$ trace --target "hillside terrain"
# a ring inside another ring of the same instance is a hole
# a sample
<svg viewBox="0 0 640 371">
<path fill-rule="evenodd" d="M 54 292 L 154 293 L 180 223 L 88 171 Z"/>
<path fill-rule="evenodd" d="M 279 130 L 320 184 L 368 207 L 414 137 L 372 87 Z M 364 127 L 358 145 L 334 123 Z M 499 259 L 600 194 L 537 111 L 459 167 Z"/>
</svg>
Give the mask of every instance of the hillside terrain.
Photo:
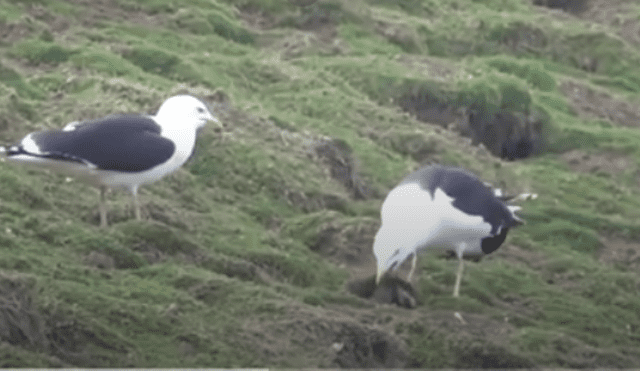
<svg viewBox="0 0 640 371">
<path fill-rule="evenodd" d="M 640 4 L 632 0 L 29 0 L 0 0 L 0 144 L 10 144 L 32 131 L 62 127 L 70 122 L 121 112 L 155 113 L 165 98 L 185 92 L 201 98 L 225 126 L 209 125 L 200 133 L 194 155 L 181 170 L 140 190 L 143 220 L 135 221 L 129 194 L 116 191 L 108 194 L 110 227 L 99 229 L 98 192 L 90 186 L 56 173 L 0 162 L 0 367 L 272 367 L 555 368 L 638 367 L 640 355 Z M 467 263 L 459 298 L 451 298 L 457 263 L 437 254 L 421 254 L 413 281 L 415 300 L 409 307 L 379 301 L 363 288 L 376 271 L 371 246 L 379 224 L 379 210 L 386 193 L 408 173 L 431 162 L 463 167 L 507 193 L 533 192 L 540 197 L 522 204 L 526 224 L 510 232 L 504 246 L 478 263 Z"/>
</svg>

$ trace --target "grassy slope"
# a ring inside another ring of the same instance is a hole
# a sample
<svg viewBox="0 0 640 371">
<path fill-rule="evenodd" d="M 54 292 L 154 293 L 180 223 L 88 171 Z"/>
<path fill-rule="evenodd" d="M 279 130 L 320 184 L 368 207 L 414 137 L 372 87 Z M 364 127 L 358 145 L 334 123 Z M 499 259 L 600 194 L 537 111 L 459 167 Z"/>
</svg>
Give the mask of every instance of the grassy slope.
<svg viewBox="0 0 640 371">
<path fill-rule="evenodd" d="M 526 1 L 416 0 L 322 1 L 303 9 L 284 1 L 82 1 L 0 1 L 0 29 L 6 36 L 0 44 L 0 137 L 8 143 L 31 130 L 60 126 L 75 119 L 97 117 L 115 111 L 154 111 L 165 97 L 184 91 L 204 97 L 226 125 L 223 133 L 210 126 L 200 135 L 196 157 L 179 172 L 141 190 L 145 221 L 132 221 L 128 196 L 116 192 L 109 201 L 113 224 L 106 232 L 97 227 L 97 191 L 55 174 L 3 164 L 0 168 L 0 292 L 5 303 L 0 313 L 9 324 L 0 329 L 0 366 L 196 367 L 407 366 L 426 367 L 527 366 L 570 367 L 632 366 L 640 363 L 639 279 L 634 261 L 640 229 L 640 192 L 637 188 L 640 132 L 610 118 L 584 114 L 560 88 L 569 82 L 608 95 L 611 102 L 634 102 L 640 87 L 638 43 L 624 38 L 621 25 L 640 13 L 632 2 L 615 2 L 620 22 L 594 21 L 530 6 Z M 412 311 L 361 300 L 344 289 L 354 267 L 372 273 L 370 246 L 377 225 L 378 209 L 386 191 L 424 160 L 466 167 L 513 192 L 531 190 L 541 195 L 522 212 L 529 223 L 511 233 L 505 247 L 479 264 L 468 264 L 459 301 L 449 297 L 454 275 L 453 262 L 426 256 L 419 260 L 418 288 L 421 305 Z M 409 86 L 434 86 L 452 92 L 473 92 L 498 105 L 507 86 L 530 96 L 532 104 L 550 117 L 547 154 L 515 163 L 499 161 L 455 134 L 409 117 L 392 102 Z M 312 150 L 326 135 L 344 140 L 350 147 L 372 198 L 357 201 L 330 175 L 326 162 Z M 452 310 L 460 311 L 467 321 L 465 326 L 453 317 Z M 318 242 L 327 229 L 335 232 L 329 242 Z M 578 153 L 577 162 L 568 162 L 566 153 Z M 601 159 L 600 166 L 588 166 L 589 159 Z M 22 302 L 20 311 L 8 304 Z"/>
</svg>

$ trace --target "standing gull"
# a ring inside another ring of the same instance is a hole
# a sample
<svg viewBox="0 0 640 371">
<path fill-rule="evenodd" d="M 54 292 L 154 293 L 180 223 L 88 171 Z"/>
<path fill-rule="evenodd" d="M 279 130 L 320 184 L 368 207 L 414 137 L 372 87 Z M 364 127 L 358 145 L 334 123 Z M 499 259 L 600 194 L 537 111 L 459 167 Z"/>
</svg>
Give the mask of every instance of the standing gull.
<svg viewBox="0 0 640 371">
<path fill-rule="evenodd" d="M 109 116 L 94 120 L 70 123 L 61 130 L 49 130 L 30 133 L 18 143 L 7 148 L 0 147 L 0 155 L 6 156 L 7 161 L 40 166 L 77 177 L 82 181 L 100 189 L 100 227 L 106 227 L 107 223 L 105 196 L 107 188 L 117 188 L 129 190 L 133 197 L 134 211 L 136 219 L 140 219 L 140 207 L 137 194 L 140 185 L 153 182 L 174 171 L 184 164 L 194 150 L 197 130 L 203 127 L 208 121 L 219 122 L 209 111 L 203 102 L 189 95 L 178 95 L 167 99 L 161 106 L 155 116 L 127 114 Z"/>
<path fill-rule="evenodd" d="M 408 257 L 413 256 L 412 265 L 408 278 L 409 282 L 415 268 L 418 251 L 428 249 L 454 250 L 459 262 L 453 296 L 458 297 L 463 268 L 463 255 L 477 255 L 488 254 L 494 251 L 503 243 L 510 228 L 524 223 L 515 213 L 521 207 L 504 204 L 507 197 L 503 197 L 499 191 L 495 192 L 472 174 L 462 169 L 437 165 L 422 168 L 409 175 L 387 195 L 381 209 L 382 224 L 375 237 L 373 251 L 377 261 L 376 283 L 386 272 L 396 270 Z"/>
</svg>

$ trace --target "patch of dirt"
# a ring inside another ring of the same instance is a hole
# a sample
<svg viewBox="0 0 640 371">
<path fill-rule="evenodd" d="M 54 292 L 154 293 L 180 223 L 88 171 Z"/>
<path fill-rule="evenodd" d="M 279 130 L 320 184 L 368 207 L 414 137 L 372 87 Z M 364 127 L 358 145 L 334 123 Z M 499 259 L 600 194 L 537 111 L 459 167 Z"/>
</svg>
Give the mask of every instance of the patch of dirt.
<svg viewBox="0 0 640 371">
<path fill-rule="evenodd" d="M 240 10 L 240 16 L 244 21 L 245 25 L 257 31 L 266 30 L 283 24 L 295 27 L 287 36 L 276 37 L 266 34 L 261 38 L 262 42 L 268 45 L 270 49 L 274 49 L 279 54 L 281 59 L 287 60 L 307 54 L 340 55 L 348 53 L 349 49 L 348 45 L 337 37 L 337 27 L 341 13 L 340 9 L 334 7 L 330 4 L 311 2 L 307 5 L 300 7 L 296 14 L 291 14 L 280 20 L 275 19 L 269 15 L 249 7 Z"/>
<path fill-rule="evenodd" d="M 345 43 L 337 39 L 337 25 L 335 12 L 318 5 L 315 0 L 291 0 L 292 4 L 299 7 L 297 13 L 286 16 L 279 19 L 261 9 L 250 5 L 239 8 L 239 16 L 245 26 L 257 32 L 268 30 L 277 27 L 283 23 L 288 24 L 292 23 L 298 30 L 287 36 L 274 39 L 269 34 L 265 34 L 261 41 L 269 45 L 276 39 L 274 47 L 279 51 L 282 58 L 286 60 L 300 56 L 309 51 L 314 51 L 330 55 L 341 54 L 345 53 L 347 47 Z"/>
<path fill-rule="evenodd" d="M 343 210 L 346 208 L 347 200 L 339 195 L 331 194 L 307 194 L 302 191 L 283 186 L 279 188 L 282 192 L 282 196 L 290 205 L 294 205 L 306 213 L 324 209 L 335 210 Z"/>
<path fill-rule="evenodd" d="M 0 274 L 0 339 L 15 346 L 41 353 L 46 353 L 52 365 L 67 367 L 71 364 L 80 367 L 95 367 L 105 364 L 105 358 L 110 358 L 112 362 L 126 358 L 130 344 L 117 344 L 99 329 L 93 329 L 55 310 L 52 312 L 48 309 L 40 309 L 36 303 L 34 288 L 35 283 L 24 278 Z"/>
<path fill-rule="evenodd" d="M 185 218 L 177 211 L 164 204 L 161 204 L 151 201 L 141 204 L 141 213 L 143 217 L 177 228 L 184 231 L 191 231 L 191 227 L 185 222 Z M 130 213 L 134 213 L 133 208 Z"/>
<path fill-rule="evenodd" d="M 115 268 L 115 260 L 110 256 L 106 254 L 96 251 L 92 251 L 82 259 L 85 264 L 99 269 L 103 269 L 110 270 Z"/>
<path fill-rule="evenodd" d="M 634 5 L 634 0 L 589 0 L 588 9 L 578 15 L 581 19 L 595 22 L 606 25 L 616 30 L 621 37 L 628 42 L 635 45 L 640 45 L 640 20 L 637 15 Z"/>
<path fill-rule="evenodd" d="M 553 9 L 560 9 L 564 11 L 576 14 L 583 12 L 589 8 L 589 4 L 590 0 L 533 0 L 533 4 L 539 6 L 544 6 Z"/>
<path fill-rule="evenodd" d="M 411 342 L 427 340 L 425 344 L 420 342 L 420 346 L 431 346 L 441 349 L 446 349 L 451 356 L 446 360 L 442 359 L 438 366 L 469 368 L 486 367 L 496 368 L 531 367 L 536 366 L 533 362 L 509 351 L 508 341 L 517 330 L 515 322 L 508 318 L 495 318 L 481 314 L 440 310 L 431 310 L 427 308 L 411 311 L 404 309 L 385 306 L 369 309 L 341 307 L 335 310 L 345 316 L 358 319 L 359 323 L 395 333 L 399 338 L 405 340 L 413 349 L 417 346 Z M 405 367 L 421 368 L 434 366 L 433 362 L 407 357 Z"/>
<path fill-rule="evenodd" d="M 448 127 L 451 123 L 459 121 L 465 118 L 465 110 L 458 109 L 445 98 L 418 88 L 408 92 L 393 100 L 404 110 L 415 116 L 417 120 L 424 122 L 433 123 L 443 127 Z"/>
<path fill-rule="evenodd" d="M 513 22 L 503 30 L 497 40 L 499 44 L 509 49 L 511 53 L 518 54 L 522 53 L 527 54 L 532 52 L 537 53 L 543 49 L 548 43 L 547 37 L 542 29 L 519 22 Z"/>
<path fill-rule="evenodd" d="M 379 226 L 379 222 L 373 220 L 369 223 L 364 223 L 356 225 L 340 226 L 329 223 L 319 232 L 317 240 L 309 249 L 316 252 L 339 266 L 347 267 L 351 273 L 352 277 L 356 277 L 361 278 L 370 276 L 375 270 L 375 259 L 372 252 L 373 239 Z"/>
<path fill-rule="evenodd" d="M 603 246 L 597 253 L 598 260 L 603 263 L 610 264 L 625 270 L 636 271 L 640 268 L 640 244 L 636 242 L 631 242 L 616 238 L 603 238 Z"/>
<path fill-rule="evenodd" d="M 626 156 L 614 153 L 589 154 L 579 150 L 573 150 L 562 154 L 561 158 L 568 164 L 572 171 L 588 173 L 602 172 L 613 175 L 620 174 L 630 169 L 635 168 L 635 164 L 628 158 Z"/>
<path fill-rule="evenodd" d="M 636 127 L 640 126 L 640 108 L 628 102 L 616 99 L 603 91 L 596 91 L 582 84 L 570 81 L 565 81 L 560 85 L 560 89 L 569 100 L 573 109 L 577 112 L 580 117 L 605 119 L 622 126 L 632 127 Z"/>
<path fill-rule="evenodd" d="M 456 358 L 449 361 L 453 367 L 472 368 L 480 367 L 485 368 L 518 368 L 535 366 L 532 361 L 508 352 L 506 343 L 516 331 L 515 327 L 507 321 L 503 321 L 479 314 L 461 312 L 459 317 L 448 311 L 429 312 L 422 317 L 421 321 L 409 324 L 408 331 L 414 333 L 421 334 L 425 337 L 439 337 L 444 344 L 444 348 L 455 349 L 452 353 L 456 354 Z M 424 367 L 429 365 L 415 363 L 407 365 L 411 367 Z M 424 333 L 431 333 L 433 336 L 428 336 Z"/>
<path fill-rule="evenodd" d="M 123 8 L 114 0 L 98 0 L 94 1 L 86 0 L 72 0 L 68 2 L 78 5 L 80 12 L 72 21 L 70 17 L 56 14 L 47 9 L 47 7 L 34 1 L 25 7 L 28 14 L 33 19 L 40 21 L 48 26 L 48 31 L 58 35 L 62 34 L 70 28 L 72 24 L 79 22 L 84 27 L 93 28 L 102 22 L 110 22 L 117 21 L 122 22 L 127 21 L 131 23 L 147 25 L 157 25 L 161 23 L 161 19 L 157 16 L 146 13 L 137 7 Z M 0 36 L 4 42 L 12 43 L 26 36 L 35 29 L 42 28 L 35 25 L 30 25 L 22 22 L 6 24 L 0 21 Z"/>
<path fill-rule="evenodd" d="M 296 31 L 291 35 L 278 40 L 274 47 L 279 52 L 280 56 L 283 60 L 287 60 L 299 57 L 311 53 L 317 53 L 327 55 L 337 55 L 346 54 L 350 51 L 348 45 L 336 37 L 337 33 L 333 27 L 330 26 L 317 32 L 306 32 Z"/>
<path fill-rule="evenodd" d="M 243 343 L 248 343 L 260 354 L 276 363 L 284 361 L 289 364 L 316 365 L 324 368 L 331 367 L 354 368 L 391 367 L 400 368 L 405 366 L 409 358 L 406 345 L 401 339 L 375 326 L 356 321 L 353 316 L 337 311 L 294 307 L 288 309 L 285 317 L 278 319 L 248 319 L 241 333 Z M 299 354 L 304 354 L 305 358 L 301 359 Z"/>
<path fill-rule="evenodd" d="M 343 368 L 382 367 L 402 367 L 405 365 L 407 356 L 404 350 L 404 344 L 400 343 L 399 340 L 384 332 L 367 328 L 361 325 L 343 325 L 341 330 L 337 334 L 332 347 L 337 353 L 332 363 Z"/>
<path fill-rule="evenodd" d="M 66 31 L 70 26 L 69 19 L 55 15 L 48 10 L 41 4 L 33 4 L 28 11 L 29 14 L 35 18 L 49 25 L 51 31 L 55 33 L 60 33 Z"/>
<path fill-rule="evenodd" d="M 238 260 L 222 259 L 211 257 L 205 257 L 199 264 L 207 269 L 223 274 L 231 278 L 236 278 L 245 281 L 253 281 L 270 284 L 276 281 L 268 274 L 269 267 L 265 268 L 261 267 L 257 264 L 244 260 Z"/>
<path fill-rule="evenodd" d="M 166 260 L 167 256 L 163 251 L 159 250 L 155 245 L 142 243 L 135 246 L 133 250 L 137 252 L 150 264 L 154 264 L 162 262 Z"/>
<path fill-rule="evenodd" d="M 381 35 L 392 43 L 397 45 L 407 52 L 411 52 L 420 50 L 419 41 L 419 37 L 413 29 L 403 24 L 390 23 L 385 21 L 377 20 L 374 27 L 377 33 Z"/>
<path fill-rule="evenodd" d="M 357 166 L 357 160 L 353 155 L 353 151 L 345 141 L 337 139 L 319 141 L 315 147 L 316 154 L 329 166 L 331 177 L 341 182 L 349 191 L 355 200 L 366 199 L 370 194 L 370 190 L 365 184 L 362 178 L 358 175 Z"/>
<path fill-rule="evenodd" d="M 6 44 L 11 45 L 17 41 L 26 37 L 32 32 L 32 28 L 26 24 L 21 22 L 16 22 L 6 23 L 0 20 L 0 40 Z"/>
<path fill-rule="evenodd" d="M 410 54 L 400 54 L 394 60 L 406 67 L 418 72 L 422 75 L 430 79 L 438 81 L 451 81 L 455 74 L 459 72 L 459 71 L 445 61 L 440 61 L 433 57 Z"/>
<path fill-rule="evenodd" d="M 106 364 L 119 364 L 123 367 L 132 367 L 133 351 L 129 351 L 135 347 L 98 328 L 92 328 L 69 316 L 58 312 L 47 313 L 47 338 L 51 341 L 50 353 L 65 362 L 76 367 L 102 367 Z"/>
<path fill-rule="evenodd" d="M 316 0 L 289 0 L 289 4 L 290 2 L 292 5 L 300 7 L 304 7 L 312 5 L 318 1 Z"/>
<path fill-rule="evenodd" d="M 267 13 L 256 7 L 246 6 L 241 8 L 239 12 L 239 16 L 242 20 L 245 26 L 254 30 L 268 30 L 276 26 L 278 22 L 274 17 Z"/>
<path fill-rule="evenodd" d="M 534 269 L 540 269 L 546 265 L 548 261 L 544 254 L 519 247 L 520 246 L 505 243 L 497 250 L 492 254 L 487 255 L 484 259 L 489 261 L 495 259 L 503 260 L 509 262 L 520 264 L 524 264 Z"/>
<path fill-rule="evenodd" d="M 161 19 L 156 15 L 152 15 L 145 12 L 139 7 L 129 4 L 126 9 L 120 5 L 116 0 L 71 0 L 70 2 L 82 6 L 83 12 L 76 18 L 81 20 L 83 26 L 88 27 L 94 26 L 101 22 L 110 22 L 114 21 L 123 22 L 130 22 L 131 24 L 146 25 L 157 25 L 161 23 Z"/>
<path fill-rule="evenodd" d="M 416 162 L 423 165 L 441 162 L 440 154 L 445 152 L 446 146 L 452 145 L 459 146 L 473 152 L 478 157 L 491 161 L 495 160 L 482 144 L 478 146 L 471 146 L 471 138 L 465 138 L 451 131 L 436 126 L 432 133 L 424 130 L 394 127 L 381 133 L 373 131 L 366 133 L 368 137 L 385 147 L 406 156 L 410 156 Z"/>
<path fill-rule="evenodd" d="M 295 23 L 298 28 L 302 30 L 315 32 L 320 35 L 323 34 L 332 34 L 334 37 L 337 33 L 336 27 L 342 15 L 341 7 L 330 3 L 319 2 L 315 2 L 309 5 L 311 6 L 300 7 L 300 15 L 295 19 Z"/>
<path fill-rule="evenodd" d="M 35 349 L 48 349 L 49 343 L 45 335 L 44 319 L 34 302 L 34 293 L 33 289 L 34 283 L 20 277 L 0 274 L 0 339 L 14 345 Z"/>
</svg>

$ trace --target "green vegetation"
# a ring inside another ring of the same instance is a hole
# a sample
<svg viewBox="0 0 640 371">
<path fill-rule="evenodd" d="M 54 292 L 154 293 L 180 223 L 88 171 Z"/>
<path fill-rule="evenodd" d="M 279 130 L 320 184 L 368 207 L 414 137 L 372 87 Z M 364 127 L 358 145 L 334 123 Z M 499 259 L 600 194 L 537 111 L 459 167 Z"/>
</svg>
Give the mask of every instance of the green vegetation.
<svg viewBox="0 0 640 371">
<path fill-rule="evenodd" d="M 68 60 L 73 53 L 72 51 L 49 41 L 37 40 L 26 40 L 15 45 L 13 51 L 15 55 L 24 58 L 34 65 L 44 64 L 57 65 Z"/>
<path fill-rule="evenodd" d="M 209 124 L 200 134 L 193 158 L 179 171 L 141 190 L 143 221 L 134 221 L 128 194 L 109 193 L 109 230 L 98 229 L 97 191 L 79 182 L 54 173 L 0 162 L 0 367 L 197 367 L 504 368 L 508 367 L 575 368 L 635 367 L 640 363 L 639 266 L 640 210 L 640 138 L 637 94 L 640 90 L 640 53 L 637 35 L 639 5 L 621 1 L 602 4 L 581 16 L 549 11 L 521 0 L 268 0 L 115 1 L 106 3 L 0 0 L 0 143 L 9 144 L 32 130 L 59 128 L 72 121 L 128 111 L 152 113 L 166 97 L 186 92 L 202 98 L 225 125 L 222 131 Z M 373 275 L 372 241 L 379 224 L 379 207 L 385 195 L 404 175 L 426 162 L 463 166 L 508 193 L 533 192 L 540 198 L 524 203 L 521 214 L 528 224 L 511 231 L 503 247 L 477 264 L 466 263 L 460 299 L 451 298 L 456 262 L 436 255 L 421 255 L 414 280 L 418 306 L 413 311 L 352 295 L 348 284 Z M 519 161 L 503 161 L 461 135 L 452 125 L 469 107 L 484 117 L 507 113 L 536 124 L 542 145 L 539 155 Z M 431 108 L 441 121 L 415 118 Z"/>
</svg>

